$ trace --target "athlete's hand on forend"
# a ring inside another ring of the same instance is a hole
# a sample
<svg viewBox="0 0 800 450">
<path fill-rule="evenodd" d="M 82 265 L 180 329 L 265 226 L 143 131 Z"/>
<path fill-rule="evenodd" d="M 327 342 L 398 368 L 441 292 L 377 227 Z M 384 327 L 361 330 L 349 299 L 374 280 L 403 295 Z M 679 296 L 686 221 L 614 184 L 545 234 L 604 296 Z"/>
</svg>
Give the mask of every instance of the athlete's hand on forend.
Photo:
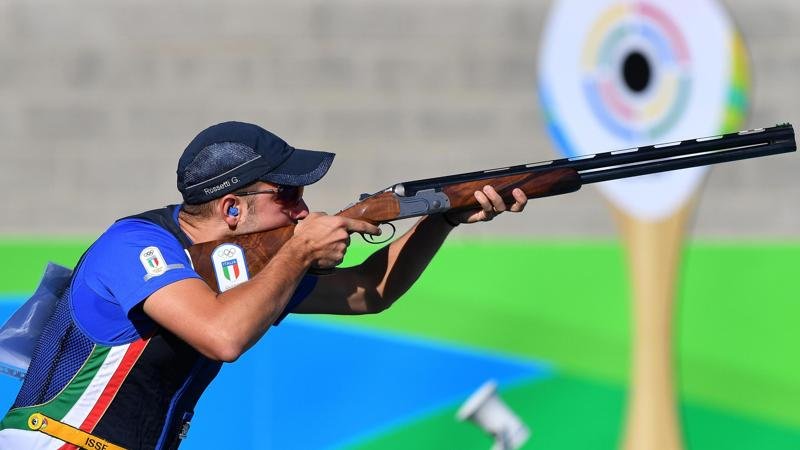
<svg viewBox="0 0 800 450">
<path fill-rule="evenodd" d="M 515 202 L 510 205 L 506 205 L 502 198 L 491 185 L 487 185 L 481 190 L 475 191 L 474 195 L 481 208 L 456 212 L 445 212 L 449 221 L 457 223 L 470 223 L 490 221 L 498 215 L 506 211 L 515 212 L 522 212 L 527 204 L 527 198 L 525 194 L 521 189 L 517 188 L 512 191 Z"/>
</svg>

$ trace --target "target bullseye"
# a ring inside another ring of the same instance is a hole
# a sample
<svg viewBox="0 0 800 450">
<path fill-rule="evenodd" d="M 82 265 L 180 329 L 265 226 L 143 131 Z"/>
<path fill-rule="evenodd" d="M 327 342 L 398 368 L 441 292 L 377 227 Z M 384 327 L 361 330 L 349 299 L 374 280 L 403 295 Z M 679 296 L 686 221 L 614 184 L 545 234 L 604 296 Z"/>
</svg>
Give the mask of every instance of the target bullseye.
<svg viewBox="0 0 800 450">
<path fill-rule="evenodd" d="M 548 129 L 560 152 L 569 157 L 643 145 L 712 135 L 741 128 L 746 108 L 747 71 L 746 56 L 738 34 L 721 6 L 712 0 L 640 1 L 596 1 L 562 0 L 555 4 L 545 28 L 540 55 L 539 72 L 540 101 L 548 122 Z M 647 220 L 658 220 L 677 210 L 698 187 L 706 168 L 696 168 L 683 171 L 599 184 L 599 189 L 617 206 L 637 217 Z"/>
<path fill-rule="evenodd" d="M 634 93 L 639 93 L 643 91 L 647 88 L 651 78 L 651 70 L 649 60 L 640 52 L 635 50 L 624 58 L 622 69 L 622 76 L 628 88 Z"/>
<path fill-rule="evenodd" d="M 691 80 L 688 74 L 691 62 L 690 51 L 676 24 L 657 6 L 648 3 L 618 4 L 609 9 L 594 22 L 583 50 L 584 88 L 592 110 L 598 121 L 624 141 L 646 140 L 651 141 L 657 140 L 667 132 L 686 107 L 686 99 L 691 90 Z"/>
</svg>

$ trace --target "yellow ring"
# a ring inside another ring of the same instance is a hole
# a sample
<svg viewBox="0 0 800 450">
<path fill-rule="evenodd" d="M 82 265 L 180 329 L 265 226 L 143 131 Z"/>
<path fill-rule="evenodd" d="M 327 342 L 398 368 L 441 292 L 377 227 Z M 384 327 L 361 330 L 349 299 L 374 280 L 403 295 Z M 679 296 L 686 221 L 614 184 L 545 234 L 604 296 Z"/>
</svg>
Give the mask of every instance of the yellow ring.
<svg viewBox="0 0 800 450">
<path fill-rule="evenodd" d="M 48 425 L 46 419 L 41 413 L 32 413 L 28 420 L 28 425 L 31 430 L 39 430 L 44 428 Z"/>
</svg>

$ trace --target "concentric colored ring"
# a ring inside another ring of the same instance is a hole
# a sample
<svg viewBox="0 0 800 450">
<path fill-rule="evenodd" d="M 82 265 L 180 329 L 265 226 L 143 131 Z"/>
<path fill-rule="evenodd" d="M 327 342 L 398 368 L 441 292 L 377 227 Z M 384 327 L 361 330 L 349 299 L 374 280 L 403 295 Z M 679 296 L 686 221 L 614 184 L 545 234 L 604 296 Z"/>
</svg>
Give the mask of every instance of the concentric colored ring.
<svg viewBox="0 0 800 450">
<path fill-rule="evenodd" d="M 645 2 L 632 4 L 619 4 L 612 7 L 599 17 L 592 27 L 585 44 L 582 58 L 584 95 L 597 120 L 611 132 L 626 142 L 641 140 L 655 140 L 667 133 L 686 108 L 692 87 L 690 74 L 691 56 L 685 40 L 675 23 L 660 8 Z M 645 63 L 638 65 L 646 70 L 644 87 L 631 87 L 622 66 L 626 57 L 633 56 Z M 654 68 L 654 74 L 650 77 L 649 68 Z"/>
<path fill-rule="evenodd" d="M 543 32 L 539 60 L 539 98 L 550 135 L 561 154 L 570 157 L 638 146 L 714 135 L 743 128 L 748 105 L 749 72 L 747 54 L 741 36 L 719 0 L 559 0 L 554 2 Z M 680 171 L 601 183 L 597 186 L 617 207 L 644 220 L 661 220 L 684 204 L 700 184 L 708 168 L 694 168 Z"/>
</svg>

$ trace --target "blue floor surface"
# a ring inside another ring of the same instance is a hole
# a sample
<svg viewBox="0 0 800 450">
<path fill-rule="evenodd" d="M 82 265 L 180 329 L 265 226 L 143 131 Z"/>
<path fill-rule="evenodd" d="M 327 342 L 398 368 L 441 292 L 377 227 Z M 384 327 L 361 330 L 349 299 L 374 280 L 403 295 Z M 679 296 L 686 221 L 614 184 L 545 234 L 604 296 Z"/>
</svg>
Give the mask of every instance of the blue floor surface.
<svg viewBox="0 0 800 450">
<path fill-rule="evenodd" d="M 181 448 L 185 450 L 221 448 L 307 450 L 339 447 L 382 432 L 444 407 L 461 402 L 488 379 L 495 379 L 501 385 L 548 376 L 550 370 L 544 365 L 422 340 L 322 323 L 303 317 L 291 317 L 278 327 L 271 329 L 266 337 L 235 363 L 226 365 L 199 403 L 189 436 Z M 21 382 L 7 377 L 0 377 L 0 407 L 4 412 L 12 402 Z M 20 301 L 0 301 L 0 321 L 5 321 Z"/>
</svg>

